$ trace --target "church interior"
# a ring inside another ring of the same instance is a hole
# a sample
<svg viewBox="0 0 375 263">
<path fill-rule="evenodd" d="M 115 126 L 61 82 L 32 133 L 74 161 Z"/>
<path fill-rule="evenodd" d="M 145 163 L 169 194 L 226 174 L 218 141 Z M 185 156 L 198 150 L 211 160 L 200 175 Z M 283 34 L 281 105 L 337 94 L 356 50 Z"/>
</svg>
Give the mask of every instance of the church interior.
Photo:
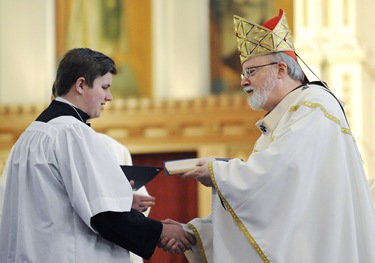
<svg viewBox="0 0 375 263">
<path fill-rule="evenodd" d="M 135 165 L 148 165 L 163 166 L 163 162 L 167 160 L 210 156 L 247 159 L 257 138 L 260 134 L 254 123 L 266 113 L 250 110 L 240 84 L 241 65 L 238 58 L 233 30 L 233 14 L 256 18 L 259 22 L 273 16 L 281 7 L 287 13 L 297 52 L 312 71 L 311 79 L 319 78 L 326 81 L 334 93 L 344 102 L 350 124 L 360 149 L 369 181 L 375 179 L 375 143 L 372 139 L 372 131 L 375 127 L 375 105 L 371 102 L 375 95 L 375 58 L 374 36 L 366 29 L 372 18 L 369 6 L 375 7 L 371 0 L 331 0 L 323 1 L 301 0 L 196 0 L 192 1 L 168 0 L 107 0 L 66 0 L 12 1 L 0 0 L 0 169 L 1 173 L 13 145 L 24 130 L 49 103 L 56 67 L 60 57 L 68 50 L 75 47 L 87 47 L 98 50 L 114 58 L 120 72 L 114 78 L 112 92 L 115 99 L 107 105 L 101 117 L 92 121 L 92 127 L 97 131 L 109 135 L 128 147 Z M 150 217 L 157 219 L 171 218 L 181 222 L 208 215 L 210 211 L 210 189 L 199 184 L 194 180 L 184 180 L 175 176 L 167 176 L 162 173 L 146 186 L 150 194 L 156 197 L 157 205 L 151 209 Z M 182 255 L 169 255 L 159 249 L 148 262 L 188 262 Z"/>
</svg>

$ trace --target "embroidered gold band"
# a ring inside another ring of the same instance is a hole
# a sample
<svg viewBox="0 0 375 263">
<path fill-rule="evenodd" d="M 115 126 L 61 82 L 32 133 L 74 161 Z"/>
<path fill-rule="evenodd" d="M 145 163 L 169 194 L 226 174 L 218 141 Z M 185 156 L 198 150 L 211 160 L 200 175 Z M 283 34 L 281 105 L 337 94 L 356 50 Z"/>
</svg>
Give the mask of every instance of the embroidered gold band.
<svg viewBox="0 0 375 263">
<path fill-rule="evenodd" d="M 268 263 L 270 262 L 267 258 L 264 253 L 259 246 L 248 230 L 242 222 L 238 217 L 229 203 L 224 197 L 221 192 L 218 188 L 218 186 L 214 176 L 213 167 L 213 162 L 209 163 L 209 169 L 213 184 L 219 196 L 223 202 L 226 208 L 229 212 L 238 226 L 254 249 L 255 249 L 258 254 L 263 261 L 263 262 Z"/>
<path fill-rule="evenodd" d="M 290 107 L 289 111 L 292 112 L 292 111 L 296 111 L 298 110 L 300 106 L 306 106 L 312 108 L 318 108 L 323 112 L 324 116 L 338 124 L 340 126 L 341 132 L 350 135 L 352 135 L 352 133 L 350 129 L 348 128 L 343 128 L 339 119 L 332 115 L 328 113 L 328 112 L 324 107 L 324 106 L 318 103 L 313 103 L 306 101 L 304 101 L 300 104 L 302 105 L 295 106 Z"/>
<path fill-rule="evenodd" d="M 198 231 L 195 227 L 195 226 L 190 223 L 187 224 L 187 225 L 193 232 L 195 237 L 196 237 L 199 249 L 199 252 L 202 258 L 203 263 L 208 263 L 208 261 L 205 253 L 204 248 L 200 235 Z"/>
</svg>

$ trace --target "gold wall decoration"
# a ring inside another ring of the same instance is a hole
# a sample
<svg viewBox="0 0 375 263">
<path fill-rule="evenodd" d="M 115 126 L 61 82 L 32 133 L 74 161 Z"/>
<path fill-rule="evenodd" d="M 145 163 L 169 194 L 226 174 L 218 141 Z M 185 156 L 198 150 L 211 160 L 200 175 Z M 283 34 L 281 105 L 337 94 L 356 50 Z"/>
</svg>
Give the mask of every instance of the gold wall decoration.
<svg viewBox="0 0 375 263">
<path fill-rule="evenodd" d="M 152 49 L 151 32 L 152 28 L 151 21 L 151 0 L 110 0 L 106 1 L 98 0 L 56 0 L 56 55 L 58 59 L 62 57 L 65 52 L 71 48 L 86 47 L 99 51 L 113 58 L 117 64 L 118 72 L 117 76 L 113 79 L 112 92 L 115 97 L 151 97 L 152 93 L 151 67 Z"/>
<path fill-rule="evenodd" d="M 253 145 L 260 134 L 255 126 L 255 122 L 264 115 L 264 112 L 252 111 L 247 104 L 246 95 L 242 93 L 213 95 L 202 98 L 187 100 L 166 100 L 138 99 L 118 99 L 108 103 L 100 118 L 92 120 L 92 126 L 96 131 L 108 134 L 127 146 L 132 154 L 137 153 L 178 152 L 196 151 L 198 156 L 208 153 L 215 155 L 215 148 L 221 157 L 234 157 L 238 153 L 251 153 Z M 47 104 L 39 105 L 14 105 L 0 106 L 0 149 L 1 163 L 4 163 L 11 148 L 21 134 L 32 121 L 40 114 Z"/>
</svg>

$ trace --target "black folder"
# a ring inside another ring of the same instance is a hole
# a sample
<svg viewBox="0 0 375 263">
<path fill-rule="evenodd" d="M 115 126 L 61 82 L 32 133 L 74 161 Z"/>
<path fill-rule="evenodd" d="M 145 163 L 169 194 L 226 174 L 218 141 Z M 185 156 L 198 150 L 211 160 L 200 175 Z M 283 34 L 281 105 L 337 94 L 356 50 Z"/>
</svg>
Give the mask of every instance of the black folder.
<svg viewBox="0 0 375 263">
<path fill-rule="evenodd" d="M 121 165 L 120 165 L 125 175 L 129 181 L 133 180 L 134 182 L 133 190 L 137 190 L 148 183 L 149 182 L 159 174 L 163 169 L 162 167 L 146 166 Z"/>
</svg>

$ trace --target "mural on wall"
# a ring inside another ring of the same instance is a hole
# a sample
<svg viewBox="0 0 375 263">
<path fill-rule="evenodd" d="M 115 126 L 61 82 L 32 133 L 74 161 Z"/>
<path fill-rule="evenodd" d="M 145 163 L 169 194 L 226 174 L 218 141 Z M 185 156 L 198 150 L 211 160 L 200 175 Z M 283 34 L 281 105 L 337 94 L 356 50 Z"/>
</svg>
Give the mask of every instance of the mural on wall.
<svg viewBox="0 0 375 263">
<path fill-rule="evenodd" d="M 214 93 L 243 91 L 240 85 L 240 78 L 241 66 L 237 50 L 237 45 L 234 32 L 233 21 L 233 15 L 235 14 L 257 23 L 262 23 L 275 16 L 275 0 L 210 0 L 210 26 L 211 72 L 211 92 Z"/>
<path fill-rule="evenodd" d="M 56 7 L 57 57 L 60 58 L 68 49 L 76 47 L 89 47 L 100 51 L 114 58 L 118 67 L 118 74 L 113 80 L 112 91 L 115 98 L 142 97 L 152 97 L 152 45 L 151 0 L 56 0 Z M 210 8 L 210 39 L 211 93 L 231 92 L 240 91 L 240 78 L 241 66 L 239 60 L 233 26 L 233 14 L 238 15 L 258 23 L 262 23 L 277 14 L 277 9 L 275 5 L 291 10 L 292 0 L 209 0 Z"/>
<path fill-rule="evenodd" d="M 60 57 L 69 49 L 79 47 L 87 47 L 101 52 L 113 58 L 117 65 L 118 71 L 117 76 L 113 78 L 112 91 L 114 97 L 128 98 L 129 97 L 147 97 L 151 95 L 151 44 L 150 46 L 151 33 L 150 0 L 139 0 L 135 1 L 129 0 L 56 0 L 57 34 L 57 56 Z"/>
</svg>

